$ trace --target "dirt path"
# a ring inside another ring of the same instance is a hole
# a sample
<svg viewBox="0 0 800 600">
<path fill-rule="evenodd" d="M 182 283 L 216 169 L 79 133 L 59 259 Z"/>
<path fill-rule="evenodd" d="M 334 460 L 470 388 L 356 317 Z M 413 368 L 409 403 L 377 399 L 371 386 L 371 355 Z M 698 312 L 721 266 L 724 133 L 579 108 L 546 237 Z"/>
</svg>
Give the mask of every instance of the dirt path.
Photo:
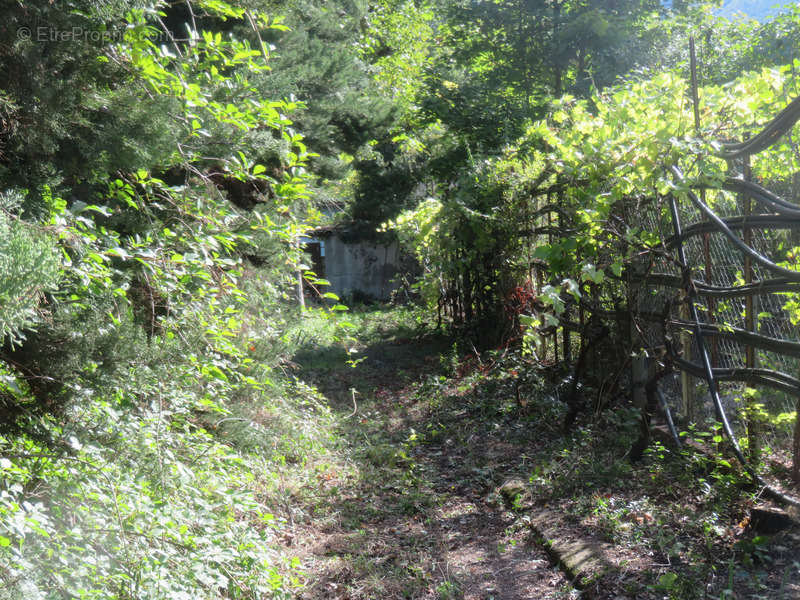
<svg viewBox="0 0 800 600">
<path fill-rule="evenodd" d="M 343 414 L 353 414 L 352 389 L 356 389 L 357 409 L 345 426 L 350 443 L 351 467 L 327 474 L 321 479 L 317 513 L 312 520 L 296 525 L 294 533 L 310 584 L 302 597 L 308 600 L 327 598 L 345 599 L 394 598 L 495 600 L 562 599 L 579 596 L 560 569 L 554 565 L 519 512 L 512 511 L 513 495 L 503 493 L 503 483 L 517 476 L 521 450 L 519 444 L 488 440 L 470 431 L 471 420 L 449 415 L 445 424 L 429 402 L 422 380 L 436 385 L 440 354 L 448 352 L 447 340 L 430 339 L 423 342 L 392 338 L 365 349 L 366 358 L 355 371 L 333 367 L 309 368 L 305 371 Z"/>
<path fill-rule="evenodd" d="M 323 348 L 295 357 L 305 379 L 316 384 L 340 418 L 341 451 L 327 464 L 312 465 L 315 478 L 289 490 L 292 505 L 307 507 L 292 524 L 291 540 L 307 574 L 304 600 L 335 599 L 549 599 L 636 600 L 800 597 L 800 530 L 761 532 L 750 511 L 764 502 L 742 491 L 742 482 L 706 457 L 655 443 L 649 456 L 633 466 L 626 453 L 639 431 L 638 413 L 631 407 L 586 415 L 566 436 L 562 429 L 567 406 L 558 400 L 564 373 L 532 364 L 510 352 L 480 356 L 455 352 L 452 339 L 416 338 L 407 330 L 373 328 L 357 369 L 350 369 L 334 348 Z M 550 543 L 580 581 L 580 593 L 543 548 Z"/>
</svg>

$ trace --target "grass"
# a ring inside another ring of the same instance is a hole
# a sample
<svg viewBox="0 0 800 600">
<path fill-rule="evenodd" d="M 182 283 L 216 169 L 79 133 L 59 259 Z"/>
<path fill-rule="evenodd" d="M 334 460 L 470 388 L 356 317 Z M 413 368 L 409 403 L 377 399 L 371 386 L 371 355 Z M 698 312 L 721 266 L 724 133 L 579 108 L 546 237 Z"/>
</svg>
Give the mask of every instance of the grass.
<svg viewBox="0 0 800 600">
<path fill-rule="evenodd" d="M 9 529 L 0 530 L 0 558 L 11 556 L 37 576 L 41 590 L 70 590 L 87 598 L 125 597 L 110 589 L 183 592 L 202 589 L 211 597 L 266 597 L 270 594 L 306 599 L 438 598 L 484 597 L 574 599 L 579 593 L 547 556 L 529 524 L 539 509 L 548 507 L 564 537 L 588 537 L 609 543 L 609 560 L 619 568 L 612 575 L 588 574 L 584 596 L 653 599 L 792 598 L 800 596 L 800 537 L 792 530 L 766 535 L 747 520 L 755 503 L 763 501 L 738 473 L 714 459 L 654 442 L 640 463 L 631 464 L 627 450 L 638 434 L 638 412 L 621 400 L 604 411 L 583 413 L 565 435 L 564 369 L 542 367 L 511 349 L 484 353 L 427 327 L 422 314 L 411 308 L 357 307 L 334 316 L 312 311 L 287 333 L 253 336 L 251 378 L 259 384 L 240 385 L 218 377 L 200 381 L 194 372 L 157 361 L 139 368 L 116 394 L 88 396 L 74 407 L 69 430 L 55 432 L 69 447 L 60 463 L 45 461 L 32 440 L 1 440 L 11 457 L 0 463 L 8 481 L 0 491 L 0 515 L 5 526 L 25 528 L 25 537 Z M 37 500 L 24 515 L 16 498 L 24 496 Z M 21 567 L 11 582 L 18 592 L 24 580 Z M 694 431 L 691 436 L 712 441 L 715 432 Z"/>
</svg>

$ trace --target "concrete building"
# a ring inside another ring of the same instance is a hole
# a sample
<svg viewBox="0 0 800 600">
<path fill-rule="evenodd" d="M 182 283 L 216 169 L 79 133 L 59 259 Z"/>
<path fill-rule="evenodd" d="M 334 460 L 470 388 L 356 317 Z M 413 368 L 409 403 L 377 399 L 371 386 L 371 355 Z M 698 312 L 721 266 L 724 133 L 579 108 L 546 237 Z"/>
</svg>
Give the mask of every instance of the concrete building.
<svg viewBox="0 0 800 600">
<path fill-rule="evenodd" d="M 399 245 L 391 234 L 383 233 L 361 236 L 346 227 L 326 227 L 311 231 L 304 245 L 306 251 L 310 256 L 313 270 L 319 277 L 329 280 L 331 285 L 324 290 L 332 292 L 341 297 L 356 295 L 378 300 L 388 300 L 397 286 L 393 280 L 399 271 L 400 259 Z"/>
</svg>

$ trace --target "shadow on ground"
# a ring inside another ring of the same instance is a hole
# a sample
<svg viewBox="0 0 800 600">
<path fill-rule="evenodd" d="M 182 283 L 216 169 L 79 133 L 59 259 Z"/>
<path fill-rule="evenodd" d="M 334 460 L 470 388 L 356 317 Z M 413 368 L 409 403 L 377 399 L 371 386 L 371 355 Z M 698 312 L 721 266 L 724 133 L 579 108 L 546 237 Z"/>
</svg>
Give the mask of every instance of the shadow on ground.
<svg viewBox="0 0 800 600">
<path fill-rule="evenodd" d="M 655 600 L 724 597 L 728 589 L 746 590 L 742 597 L 795 598 L 800 574 L 796 559 L 800 538 L 791 532 L 770 546 L 744 552 L 753 534 L 740 529 L 740 495 L 724 483 L 706 484 L 709 470 L 693 473 L 697 461 L 660 446 L 640 464 L 631 465 L 626 452 L 638 432 L 638 413 L 624 403 L 602 413 L 583 414 L 567 437 L 561 428 L 567 409 L 556 391 L 564 373 L 527 364 L 519 367 L 484 357 L 455 355 L 453 340 L 440 336 L 411 336 L 408 331 L 385 330 L 359 350 L 357 368 L 347 367 L 343 349 L 334 347 L 309 349 L 295 357 L 304 379 L 317 385 L 339 417 L 340 436 L 347 441 L 345 464 L 321 474 L 314 495 L 314 517 L 296 525 L 295 537 L 309 584 L 301 596 L 306 599 L 433 599 L 506 600 L 574 598 Z M 597 550 L 596 566 L 581 574 L 580 594 L 544 549 L 557 537 L 578 559 L 589 546 Z"/>
<path fill-rule="evenodd" d="M 333 347 L 305 350 L 292 359 L 301 367 L 304 378 L 318 387 L 342 418 L 342 434 L 350 441 L 351 475 L 325 482 L 328 491 L 314 519 L 297 532 L 297 539 L 314 540 L 306 545 L 304 560 L 310 584 L 302 596 L 308 600 L 385 598 L 526 600 L 576 597 L 564 574 L 553 563 L 526 526 L 494 490 L 501 484 L 511 451 L 518 462 L 518 439 L 511 443 L 486 442 L 481 431 L 471 429 L 471 418 L 448 412 L 445 422 L 437 420 L 445 415 L 434 408 L 420 381 L 436 387 L 454 340 L 436 334 L 414 338 L 385 331 L 383 338 L 363 347 L 357 368 L 342 366 L 343 350 Z"/>
</svg>

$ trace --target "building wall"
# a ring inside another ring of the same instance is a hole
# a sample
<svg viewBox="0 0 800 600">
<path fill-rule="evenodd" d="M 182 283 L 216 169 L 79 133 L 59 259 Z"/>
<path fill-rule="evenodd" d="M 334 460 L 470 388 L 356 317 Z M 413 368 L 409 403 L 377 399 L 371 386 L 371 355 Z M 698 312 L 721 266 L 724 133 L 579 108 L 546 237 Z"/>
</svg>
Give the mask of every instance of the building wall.
<svg viewBox="0 0 800 600">
<path fill-rule="evenodd" d="M 399 248 L 397 242 L 392 242 L 387 245 L 361 241 L 348 244 L 335 234 L 324 238 L 324 269 L 325 277 L 332 284 L 328 290 L 340 296 L 346 296 L 356 292 L 381 300 L 388 300 L 395 287 L 392 280 L 398 271 L 399 259 Z"/>
</svg>

